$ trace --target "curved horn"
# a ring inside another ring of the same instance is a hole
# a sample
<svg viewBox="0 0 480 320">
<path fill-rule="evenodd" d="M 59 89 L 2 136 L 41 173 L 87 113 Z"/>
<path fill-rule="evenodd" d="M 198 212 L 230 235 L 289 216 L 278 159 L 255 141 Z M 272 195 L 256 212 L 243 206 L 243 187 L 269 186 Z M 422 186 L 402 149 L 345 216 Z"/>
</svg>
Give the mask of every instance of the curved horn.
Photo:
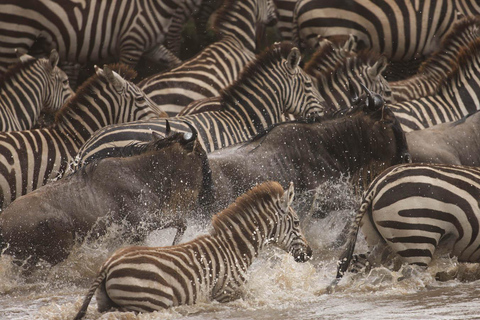
<svg viewBox="0 0 480 320">
<path fill-rule="evenodd" d="M 166 121 L 166 128 L 165 132 L 166 130 L 165 135 L 166 137 L 170 135 L 171 131 L 171 128 L 168 120 L 164 120 Z"/>
<path fill-rule="evenodd" d="M 375 103 L 373 95 L 371 91 L 361 82 L 359 82 L 361 87 L 362 87 L 365 92 L 367 96 L 367 102 L 366 100 L 367 107 L 373 107 Z"/>
<path fill-rule="evenodd" d="M 187 142 L 194 141 L 197 137 L 198 133 L 196 129 L 188 122 L 183 120 L 183 121 L 189 128 L 191 132 L 191 137 L 188 137 L 187 133 L 185 133 L 184 138 Z"/>
</svg>

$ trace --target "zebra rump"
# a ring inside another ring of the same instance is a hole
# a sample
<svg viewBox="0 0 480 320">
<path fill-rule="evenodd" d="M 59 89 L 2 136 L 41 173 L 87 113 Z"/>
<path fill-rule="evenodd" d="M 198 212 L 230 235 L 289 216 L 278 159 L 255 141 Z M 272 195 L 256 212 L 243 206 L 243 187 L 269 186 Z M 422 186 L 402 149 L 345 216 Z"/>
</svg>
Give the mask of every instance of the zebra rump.
<svg viewBox="0 0 480 320">
<path fill-rule="evenodd" d="M 359 229 L 361 227 L 369 246 L 380 245 L 386 246 L 408 263 L 425 266 L 431 262 L 434 252 L 440 247 L 445 248 L 461 262 L 476 262 L 480 260 L 479 240 L 480 224 L 480 206 L 478 200 L 480 196 L 480 168 L 475 167 L 434 164 L 405 164 L 389 168 L 376 178 L 364 194 L 360 207 L 351 224 L 345 249 L 340 259 L 335 284 L 343 276 L 351 261 Z"/>
</svg>

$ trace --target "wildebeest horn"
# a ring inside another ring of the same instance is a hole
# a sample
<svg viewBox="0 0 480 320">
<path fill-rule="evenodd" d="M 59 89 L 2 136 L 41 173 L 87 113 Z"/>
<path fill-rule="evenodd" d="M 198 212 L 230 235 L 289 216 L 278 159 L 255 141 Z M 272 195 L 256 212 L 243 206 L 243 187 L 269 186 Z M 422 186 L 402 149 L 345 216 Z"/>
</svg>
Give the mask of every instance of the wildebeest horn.
<svg viewBox="0 0 480 320">
<path fill-rule="evenodd" d="M 186 121 L 183 121 L 189 128 L 191 132 L 191 137 L 188 137 L 188 133 L 185 133 L 184 138 L 187 142 L 194 141 L 197 137 L 198 133 L 196 129 L 190 123 Z"/>
<path fill-rule="evenodd" d="M 354 103 L 356 103 L 358 100 L 358 95 L 354 84 L 353 83 L 352 79 L 349 77 L 348 76 L 348 81 L 349 93 L 351 98 L 351 102 Z"/>
<path fill-rule="evenodd" d="M 375 107 L 375 103 L 373 95 L 371 91 L 361 82 L 359 82 L 361 87 L 362 87 L 365 92 L 367 96 L 366 104 L 368 108 L 373 108 Z"/>
<path fill-rule="evenodd" d="M 168 120 L 165 120 L 166 122 L 165 136 L 169 136 L 171 132 L 171 128 Z"/>
</svg>

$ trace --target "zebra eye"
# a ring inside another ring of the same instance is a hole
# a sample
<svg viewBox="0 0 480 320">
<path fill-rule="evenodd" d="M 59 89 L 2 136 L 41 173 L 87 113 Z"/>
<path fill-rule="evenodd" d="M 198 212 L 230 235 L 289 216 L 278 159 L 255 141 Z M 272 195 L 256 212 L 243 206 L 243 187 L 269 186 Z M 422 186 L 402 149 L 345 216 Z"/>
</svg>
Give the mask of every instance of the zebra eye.
<svg viewBox="0 0 480 320">
<path fill-rule="evenodd" d="M 65 80 L 63 80 L 63 85 L 69 85 L 69 80 L 67 79 Z"/>
<path fill-rule="evenodd" d="M 299 227 L 300 225 L 300 221 L 298 220 L 294 220 L 293 225 L 294 223 L 294 227 Z"/>
</svg>

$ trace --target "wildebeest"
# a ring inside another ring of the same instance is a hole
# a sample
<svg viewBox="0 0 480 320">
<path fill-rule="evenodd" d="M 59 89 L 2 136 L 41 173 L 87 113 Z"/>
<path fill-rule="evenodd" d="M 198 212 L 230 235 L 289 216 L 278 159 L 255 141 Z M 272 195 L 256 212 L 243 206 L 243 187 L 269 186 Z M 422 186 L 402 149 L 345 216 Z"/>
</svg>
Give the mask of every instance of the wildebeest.
<svg viewBox="0 0 480 320">
<path fill-rule="evenodd" d="M 124 157 L 110 158 L 97 161 L 62 179 L 46 185 L 13 202 L 0 216 L 0 226 L 3 242 L 9 246 L 4 252 L 22 260 L 29 258 L 29 264 L 33 265 L 40 259 L 56 264 L 66 258 L 75 242 L 86 236 L 90 231 L 94 235 L 104 232 L 109 221 L 125 221 L 136 227 L 142 222 L 149 222 L 152 229 L 170 225 L 177 226 L 182 234 L 181 212 L 186 214 L 195 207 L 198 201 L 206 201 L 210 193 L 208 189 L 211 183 L 206 162 L 206 154 L 196 139 L 196 131 L 193 136 L 185 138 L 183 133 L 176 133 L 163 139 L 156 139 L 148 144 L 131 146 L 124 148 Z M 137 229 L 136 239 L 142 239 L 142 230 Z M 175 214 L 175 220 L 170 219 Z"/>
<path fill-rule="evenodd" d="M 437 125 L 426 129 L 407 132 L 406 137 L 410 154 L 413 162 L 436 163 L 471 166 L 480 166 L 480 110 L 457 121 Z"/>
<path fill-rule="evenodd" d="M 388 167 L 409 160 L 406 140 L 399 123 L 391 111 L 385 106 L 381 97 L 377 94 L 360 98 L 352 108 L 337 113 L 333 119 L 322 121 L 318 123 L 309 121 L 297 121 L 276 125 L 263 134 L 257 136 L 252 141 L 210 153 L 208 157 L 215 188 L 215 206 L 227 204 L 235 197 L 257 183 L 268 180 L 279 181 L 283 186 L 292 181 L 298 191 L 313 190 L 326 180 L 343 176 L 350 177 L 353 184 L 358 186 L 367 185 L 378 174 Z"/>
<path fill-rule="evenodd" d="M 274 245 L 292 254 L 297 262 L 305 262 L 311 258 L 312 251 L 301 231 L 298 215 L 291 207 L 294 195 L 294 189 L 292 183 L 286 193 L 277 182 L 266 182 L 249 191 L 224 210 L 213 217 L 212 222 L 213 230 L 207 235 L 202 235 L 191 241 L 177 246 L 152 248 L 148 247 L 131 247 L 118 250 L 104 264 L 89 291 L 80 310 L 75 318 L 80 319 L 84 316 L 91 299 L 98 287 L 97 299 L 99 311 L 108 311 L 111 307 L 127 311 L 150 312 L 184 304 L 193 304 L 198 301 L 211 300 L 226 302 L 239 298 L 241 287 L 246 280 L 246 271 L 260 252 L 268 245 Z"/>
</svg>

